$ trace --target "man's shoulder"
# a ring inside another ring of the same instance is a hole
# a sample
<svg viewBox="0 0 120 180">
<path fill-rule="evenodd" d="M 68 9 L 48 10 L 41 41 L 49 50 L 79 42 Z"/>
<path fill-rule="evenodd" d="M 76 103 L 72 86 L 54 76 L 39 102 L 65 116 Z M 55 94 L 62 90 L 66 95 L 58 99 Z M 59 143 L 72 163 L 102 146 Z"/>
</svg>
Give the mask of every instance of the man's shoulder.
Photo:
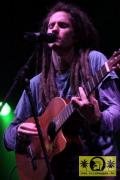
<svg viewBox="0 0 120 180">
<path fill-rule="evenodd" d="M 30 79 L 31 88 L 32 87 L 38 87 L 40 85 L 41 79 L 41 74 L 38 74 L 36 75 Z"/>
<path fill-rule="evenodd" d="M 33 82 L 41 81 L 40 80 L 41 74 L 39 74 L 35 75 L 34 77 L 32 77 L 30 81 Z"/>
<path fill-rule="evenodd" d="M 104 64 L 107 59 L 105 55 L 101 52 L 96 50 L 93 50 L 89 52 L 88 59 L 90 67 L 92 74 L 96 74 L 94 73 L 99 70 L 102 66 L 103 64 L 104 66 Z"/>
<path fill-rule="evenodd" d="M 107 58 L 103 53 L 99 51 L 93 50 L 94 51 L 90 51 L 89 56 L 89 63 L 91 70 L 92 74 L 96 74 L 94 73 L 99 70 L 105 63 L 108 59 Z M 112 79 L 117 78 L 116 73 L 113 71 L 111 71 L 107 76 L 108 78 L 108 76 L 112 78 Z"/>
<path fill-rule="evenodd" d="M 99 69 L 103 64 L 104 66 L 105 61 L 107 61 L 107 57 L 101 52 L 100 51 L 92 50 L 91 52 L 90 50 L 89 57 L 88 55 L 90 65 L 94 67 L 95 68 Z"/>
<path fill-rule="evenodd" d="M 91 50 L 89 53 L 89 58 L 95 59 L 98 58 L 96 59 L 100 58 L 98 59 L 104 59 L 102 58 L 106 59 L 106 57 L 102 52 L 95 50 Z"/>
</svg>

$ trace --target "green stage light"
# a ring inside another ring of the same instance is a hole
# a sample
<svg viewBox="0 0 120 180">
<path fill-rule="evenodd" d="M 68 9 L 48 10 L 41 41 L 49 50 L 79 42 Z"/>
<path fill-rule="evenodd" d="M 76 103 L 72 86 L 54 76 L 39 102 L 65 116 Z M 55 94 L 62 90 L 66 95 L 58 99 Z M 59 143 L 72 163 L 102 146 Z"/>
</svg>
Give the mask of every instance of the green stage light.
<svg viewBox="0 0 120 180">
<path fill-rule="evenodd" d="M 8 103 L 5 103 L 1 111 L 0 112 L 1 117 L 2 116 L 6 116 L 11 112 L 11 108 Z M 2 102 L 0 102 L 0 107 L 2 104 Z"/>
</svg>

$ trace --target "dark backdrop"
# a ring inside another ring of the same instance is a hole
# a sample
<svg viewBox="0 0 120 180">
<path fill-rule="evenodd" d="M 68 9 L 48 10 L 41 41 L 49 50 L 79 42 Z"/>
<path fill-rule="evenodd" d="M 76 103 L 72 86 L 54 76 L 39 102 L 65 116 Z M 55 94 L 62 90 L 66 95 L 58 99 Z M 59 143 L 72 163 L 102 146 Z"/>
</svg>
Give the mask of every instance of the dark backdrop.
<svg viewBox="0 0 120 180">
<path fill-rule="evenodd" d="M 13 2 L 13 0 L 6 0 L 0 4 L 1 19 L 0 24 L 0 58 L 0 101 L 4 99 L 5 96 L 12 84 L 15 78 L 18 71 L 25 63 L 33 52 L 34 44 L 25 42 L 23 36 L 24 32 L 31 31 L 38 31 L 40 23 L 52 4 L 54 4 L 55 0 L 35 0 L 31 1 L 25 0 L 24 1 L 20 0 Z M 73 2 L 79 6 L 87 12 L 93 22 L 99 33 L 101 44 L 99 49 L 109 57 L 113 54 L 112 53 L 120 47 L 119 43 L 120 41 L 120 9 L 118 3 L 118 1 L 114 0 L 109 1 L 95 0 L 72 0 L 67 2 Z M 17 175 L 15 173 L 15 162 L 14 153 L 8 153 L 5 149 L 3 143 L 3 133 L 8 124 L 5 126 L 3 126 L 5 122 L 4 119 L 0 119 L 0 180 L 5 179 L 7 180 L 10 175 L 13 177 L 14 175 L 14 180 L 17 179 Z M 22 89 L 21 85 L 19 83 L 14 90 L 8 100 L 9 104 L 14 108 L 21 93 Z M 34 74 L 36 70 L 35 63 L 30 70 L 30 78 Z"/>
<path fill-rule="evenodd" d="M 0 57 L 1 61 L 0 70 L 0 86 L 1 84 L 0 93 L 0 100 L 2 100 L 8 91 L 20 67 L 22 67 L 32 52 L 34 48 L 34 46 L 25 42 L 23 36 L 24 32 L 31 31 L 38 31 L 40 23 L 42 19 L 46 14 L 50 7 L 57 1 L 55 0 L 50 1 L 48 0 L 36 0 L 32 1 L 24 0 L 25 1 L 20 0 L 14 1 L 16 2 L 6 0 L 1 7 L 2 12 L 1 17 L 2 21 L 1 22 L 1 27 L 0 42 L 1 50 Z M 114 0 L 109 1 L 95 0 L 70 0 L 67 2 L 73 2 L 79 6 L 87 12 L 94 24 L 98 31 L 100 38 L 101 45 L 99 49 L 109 57 L 112 53 L 120 47 L 119 45 L 120 37 L 119 35 L 120 31 L 120 9 L 118 3 L 118 1 Z M 16 103 L 16 96 L 20 96 L 18 91 L 14 91 L 10 98 L 10 104 L 12 101 L 13 107 Z M 35 71 L 33 68 L 31 72 Z"/>
</svg>

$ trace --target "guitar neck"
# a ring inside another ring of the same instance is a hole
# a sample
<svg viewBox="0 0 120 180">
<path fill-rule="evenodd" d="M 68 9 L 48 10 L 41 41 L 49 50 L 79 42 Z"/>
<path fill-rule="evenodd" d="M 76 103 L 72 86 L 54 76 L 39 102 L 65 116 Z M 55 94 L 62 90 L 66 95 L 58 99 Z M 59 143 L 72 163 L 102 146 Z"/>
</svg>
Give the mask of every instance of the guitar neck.
<svg viewBox="0 0 120 180">
<path fill-rule="evenodd" d="M 87 82 L 82 85 L 84 86 L 82 86 L 87 96 L 87 97 L 93 92 L 103 79 L 110 71 L 107 61 L 101 68 L 100 70 L 96 72 L 94 76 L 91 76 Z M 71 115 L 74 112 L 75 108 L 72 103 L 68 103 L 70 104 L 67 104 L 62 112 L 61 112 L 55 117 L 54 122 L 56 127 L 55 131 L 57 132 L 62 126 Z"/>
<path fill-rule="evenodd" d="M 82 86 L 85 92 L 87 97 L 96 89 L 105 76 L 107 76 L 107 75 L 110 71 L 109 67 L 107 62 L 105 62 L 105 63 L 101 68 L 100 70 L 96 72 L 94 76 L 90 76 L 89 80 L 84 83 L 83 86 Z"/>
<path fill-rule="evenodd" d="M 75 109 L 72 103 L 70 103 L 66 105 L 63 111 L 62 111 L 56 116 L 54 120 L 55 126 L 56 128 L 55 129 L 56 133 L 62 126 L 74 111 Z"/>
</svg>

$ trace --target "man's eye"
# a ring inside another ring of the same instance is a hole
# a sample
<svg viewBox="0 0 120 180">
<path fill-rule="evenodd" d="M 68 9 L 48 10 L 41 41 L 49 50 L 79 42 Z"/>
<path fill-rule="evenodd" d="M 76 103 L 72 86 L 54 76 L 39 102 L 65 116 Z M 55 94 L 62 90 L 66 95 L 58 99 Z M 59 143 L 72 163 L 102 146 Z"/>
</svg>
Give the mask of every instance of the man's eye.
<svg viewBox="0 0 120 180">
<path fill-rule="evenodd" d="M 69 26 L 69 24 L 61 22 L 59 22 L 58 25 L 60 28 L 68 28 Z M 54 23 L 50 23 L 52 24 L 48 24 L 48 28 L 51 29 L 53 29 L 55 25 Z"/>
<path fill-rule="evenodd" d="M 68 28 L 69 26 L 69 24 L 65 23 L 59 23 L 59 26 L 62 28 Z"/>
<path fill-rule="evenodd" d="M 48 27 L 50 29 L 51 29 L 55 26 L 53 24 L 49 24 Z"/>
</svg>

